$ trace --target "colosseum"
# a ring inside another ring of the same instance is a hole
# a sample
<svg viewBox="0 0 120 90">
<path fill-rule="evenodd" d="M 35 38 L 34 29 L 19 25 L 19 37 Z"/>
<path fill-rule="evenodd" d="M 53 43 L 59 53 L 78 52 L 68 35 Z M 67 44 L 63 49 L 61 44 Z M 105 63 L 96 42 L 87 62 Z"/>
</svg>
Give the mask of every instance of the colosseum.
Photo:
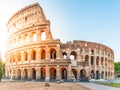
<svg viewBox="0 0 120 90">
<path fill-rule="evenodd" d="M 51 32 L 50 27 L 50 21 L 46 19 L 45 15 L 42 9 L 39 4 L 40 3 L 35 3 L 30 5 L 23 8 L 14 14 L 9 20 L 7 24 L 7 38 L 6 49 L 5 58 L 6 62 L 5 67 L 5 72 L 6 78 L 10 79 L 21 80 L 80 80 L 88 78 L 92 80 L 96 79 L 100 80 L 101 79 L 113 79 L 114 77 L 114 53 L 112 49 L 104 45 L 98 43 L 85 41 L 77 40 L 70 41 L 65 43 L 63 43 L 58 39 L 54 39 Z"/>
</svg>

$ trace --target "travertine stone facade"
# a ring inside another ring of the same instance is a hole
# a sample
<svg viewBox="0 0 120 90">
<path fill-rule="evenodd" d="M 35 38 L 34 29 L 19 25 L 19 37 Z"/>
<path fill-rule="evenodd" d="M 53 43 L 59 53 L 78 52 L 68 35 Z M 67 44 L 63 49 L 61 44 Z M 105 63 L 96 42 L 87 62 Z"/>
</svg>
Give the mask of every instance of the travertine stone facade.
<svg viewBox="0 0 120 90">
<path fill-rule="evenodd" d="M 108 47 L 104 45 L 92 42 L 83 41 L 77 40 L 72 41 L 74 42 L 60 43 L 62 42 L 58 39 L 53 39 L 52 34 L 50 28 L 50 21 L 46 19 L 42 9 L 38 3 L 37 3 L 30 5 L 22 9 L 13 15 L 10 19 L 7 24 L 7 36 L 6 52 L 5 56 L 6 62 L 5 68 L 6 72 L 6 77 L 12 79 L 20 79 L 29 80 L 33 79 L 40 80 L 53 80 L 64 79 L 66 80 L 75 79 L 79 80 L 88 77 L 91 79 L 110 79 L 114 78 L 114 52 Z"/>
</svg>

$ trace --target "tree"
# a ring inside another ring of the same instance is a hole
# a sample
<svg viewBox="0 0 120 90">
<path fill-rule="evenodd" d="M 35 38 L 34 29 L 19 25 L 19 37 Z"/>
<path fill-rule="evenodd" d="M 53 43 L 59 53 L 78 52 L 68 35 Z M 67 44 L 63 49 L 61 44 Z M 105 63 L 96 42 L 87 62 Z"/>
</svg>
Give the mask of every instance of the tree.
<svg viewBox="0 0 120 90">
<path fill-rule="evenodd" d="M 115 72 L 120 70 L 120 62 L 115 62 L 114 64 Z"/>
<path fill-rule="evenodd" d="M 1 59 L 0 62 L 0 82 L 3 74 L 3 64 Z"/>
</svg>

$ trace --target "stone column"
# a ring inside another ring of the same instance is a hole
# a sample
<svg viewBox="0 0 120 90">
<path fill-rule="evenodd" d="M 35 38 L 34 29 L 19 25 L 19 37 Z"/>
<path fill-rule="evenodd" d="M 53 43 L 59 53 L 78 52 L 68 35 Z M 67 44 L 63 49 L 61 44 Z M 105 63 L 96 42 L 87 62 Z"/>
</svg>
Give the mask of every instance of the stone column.
<svg viewBox="0 0 120 90">
<path fill-rule="evenodd" d="M 49 72 L 49 68 L 47 64 L 46 67 L 46 81 L 49 81 L 50 77 Z"/>
<path fill-rule="evenodd" d="M 61 79 L 60 78 L 60 68 L 58 64 L 57 66 L 57 80 Z"/>
<path fill-rule="evenodd" d="M 40 80 L 40 68 L 38 67 L 36 71 L 36 80 Z"/>
<path fill-rule="evenodd" d="M 49 60 L 50 60 L 50 52 L 48 47 L 46 47 L 46 59 Z"/>
<path fill-rule="evenodd" d="M 72 71 L 71 64 L 69 64 L 68 67 L 67 71 L 68 69 L 67 73 L 68 71 L 68 76 L 67 74 L 68 78 L 68 79 L 72 79 Z"/>
</svg>

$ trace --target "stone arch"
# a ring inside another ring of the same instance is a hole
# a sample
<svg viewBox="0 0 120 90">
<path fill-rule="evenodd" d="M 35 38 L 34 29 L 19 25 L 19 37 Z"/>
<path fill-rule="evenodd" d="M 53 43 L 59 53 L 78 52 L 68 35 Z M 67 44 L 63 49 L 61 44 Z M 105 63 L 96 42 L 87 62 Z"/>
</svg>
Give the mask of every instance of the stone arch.
<svg viewBox="0 0 120 90">
<path fill-rule="evenodd" d="M 25 34 L 25 42 L 28 43 L 29 41 L 29 39 L 28 34 Z"/>
<path fill-rule="evenodd" d="M 24 69 L 24 78 L 25 80 L 28 79 L 28 70 L 26 69 Z"/>
<path fill-rule="evenodd" d="M 32 60 L 36 60 L 36 51 L 34 50 L 32 50 L 31 53 Z"/>
<path fill-rule="evenodd" d="M 100 73 L 97 69 L 96 74 L 96 79 L 100 79 Z"/>
<path fill-rule="evenodd" d="M 28 59 L 28 55 L 27 51 L 24 51 L 24 60 L 27 61 Z"/>
<path fill-rule="evenodd" d="M 36 71 L 34 67 L 33 69 L 32 67 L 31 72 L 32 79 L 36 79 Z"/>
<path fill-rule="evenodd" d="M 94 56 L 91 56 L 91 65 L 94 65 Z"/>
<path fill-rule="evenodd" d="M 57 53 L 55 49 L 53 48 L 51 48 L 50 51 L 50 58 L 52 59 L 56 59 L 56 53 Z"/>
<path fill-rule="evenodd" d="M 40 52 L 41 59 L 45 59 L 46 57 L 46 51 L 43 49 L 41 49 Z"/>
<path fill-rule="evenodd" d="M 73 50 L 70 54 L 70 59 L 72 60 L 76 60 L 77 58 L 77 53 L 74 51 Z"/>
<path fill-rule="evenodd" d="M 67 69 L 66 68 L 62 68 L 60 69 L 61 79 L 67 79 Z"/>
<path fill-rule="evenodd" d="M 97 56 L 96 61 L 96 65 L 99 65 L 99 56 Z"/>
<path fill-rule="evenodd" d="M 105 79 L 107 79 L 107 70 L 105 73 Z"/>
<path fill-rule="evenodd" d="M 95 71 L 93 70 L 91 70 L 91 78 L 94 79 L 95 77 Z"/>
<path fill-rule="evenodd" d="M 67 53 L 65 52 L 62 53 L 63 59 L 67 59 Z"/>
<path fill-rule="evenodd" d="M 50 79 L 56 79 L 56 69 L 52 67 L 51 69 L 50 67 Z"/>
<path fill-rule="evenodd" d="M 86 77 L 86 70 L 85 69 L 81 69 L 80 72 L 80 78 L 82 79 Z"/>
<path fill-rule="evenodd" d="M 102 71 L 101 74 L 101 79 L 104 79 L 104 71 Z"/>
<path fill-rule="evenodd" d="M 77 80 L 77 75 L 78 73 L 76 69 L 72 69 L 72 72 L 76 80 Z"/>
<path fill-rule="evenodd" d="M 46 34 L 45 30 L 42 30 L 40 34 L 41 38 L 41 42 L 42 41 L 46 40 Z"/>
<path fill-rule="evenodd" d="M 41 74 L 40 79 L 43 79 L 44 80 L 46 76 L 46 72 L 45 68 L 42 67 L 40 71 Z"/>
<path fill-rule="evenodd" d="M 21 78 L 21 70 L 19 68 L 17 71 L 17 79 L 20 80 Z"/>
<path fill-rule="evenodd" d="M 17 55 L 18 62 L 22 61 L 21 60 L 21 53 L 19 51 Z"/>
<path fill-rule="evenodd" d="M 34 42 L 38 41 L 37 40 L 37 35 L 34 31 L 32 34 L 33 43 Z"/>
</svg>

